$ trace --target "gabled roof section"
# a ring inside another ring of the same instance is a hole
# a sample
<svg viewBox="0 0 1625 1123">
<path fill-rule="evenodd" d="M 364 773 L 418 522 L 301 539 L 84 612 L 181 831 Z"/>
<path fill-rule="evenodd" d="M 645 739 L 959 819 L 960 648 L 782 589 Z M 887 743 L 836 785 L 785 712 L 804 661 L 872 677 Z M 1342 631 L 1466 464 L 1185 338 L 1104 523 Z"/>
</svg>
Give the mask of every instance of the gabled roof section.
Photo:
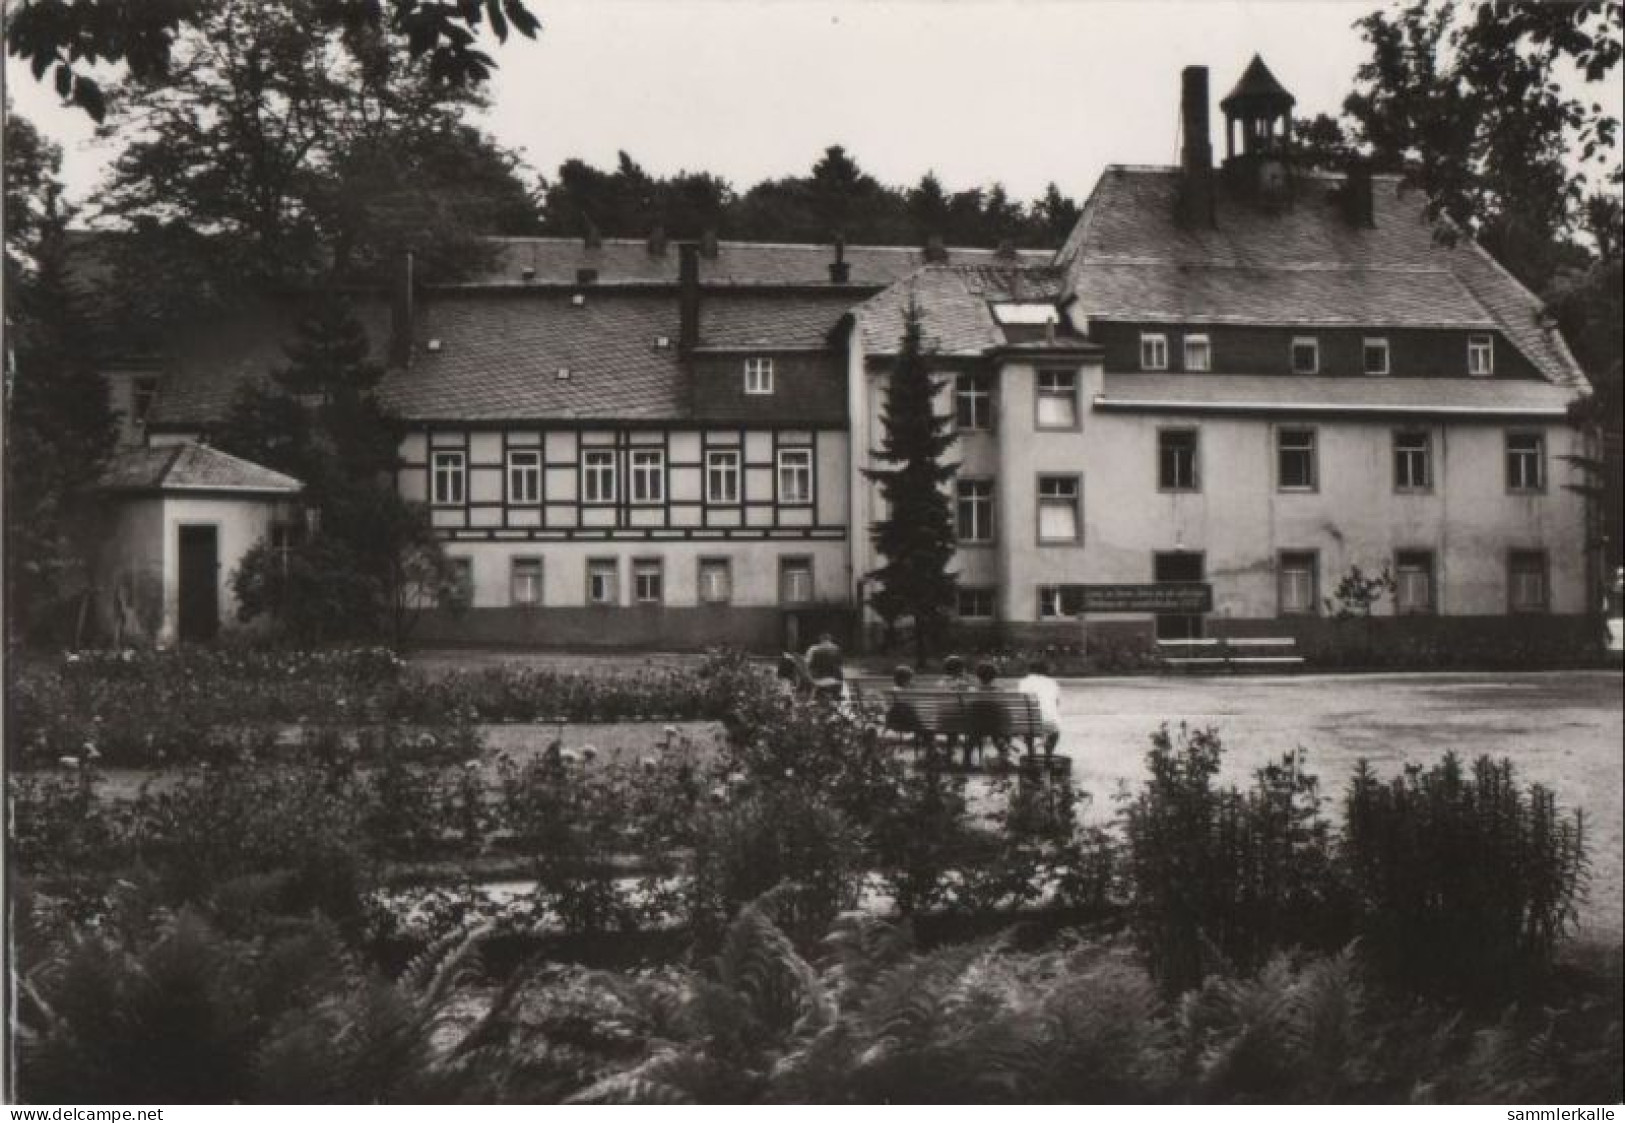
<svg viewBox="0 0 1625 1123">
<path fill-rule="evenodd" d="M 107 492 L 209 493 L 228 492 L 269 495 L 292 495 L 301 491 L 304 485 L 295 478 L 196 442 L 182 442 L 171 445 L 132 449 L 113 456 L 96 483 L 96 489 Z"/>
<path fill-rule="evenodd" d="M 1373 177 L 1374 227 L 1357 227 L 1346 221 L 1338 196 L 1342 177 L 1300 172 L 1292 206 L 1271 213 L 1220 189 L 1215 227 L 1182 226 L 1174 220 L 1181 176 L 1177 168 L 1110 166 L 1103 174 L 1056 260 L 1067 272 L 1068 291 L 1086 317 L 1248 324 L 1327 324 L 1498 329 L 1551 383 L 1580 387 L 1585 381 L 1559 335 L 1540 324 L 1541 303 L 1467 237 L 1448 246 L 1436 238 L 1421 193 L 1406 189 L 1396 175 Z"/>
<path fill-rule="evenodd" d="M 903 278 L 928 263 L 924 249 L 905 246 L 845 246 L 844 259 L 849 267 L 849 281 L 839 284 L 830 281 L 828 268 L 835 256 L 834 245 L 720 241 L 715 256 L 700 255 L 699 272 L 702 284 L 741 286 L 811 286 L 834 290 L 877 289 Z M 662 254 L 653 253 L 643 239 L 603 239 L 600 245 L 589 248 L 581 238 L 541 237 L 491 239 L 497 250 L 490 268 L 462 282 L 462 287 L 576 285 L 580 269 L 596 270 L 595 284 L 677 284 L 679 247 L 670 241 Z M 947 251 L 949 263 L 978 264 L 1046 264 L 1054 254 L 1047 250 L 1017 250 L 1012 258 L 1001 257 L 998 250 L 951 248 Z M 525 270 L 534 271 L 527 283 Z"/>
<path fill-rule="evenodd" d="M 865 352 L 871 355 L 895 355 L 903 333 L 907 309 L 912 301 L 920 308 L 925 350 L 943 356 L 979 356 L 1014 341 L 993 315 L 992 306 L 1003 302 L 1030 303 L 1059 301 L 1064 291 L 1065 272 L 1050 266 L 933 265 L 923 268 L 871 298 L 856 309 L 855 316 Z"/>
</svg>

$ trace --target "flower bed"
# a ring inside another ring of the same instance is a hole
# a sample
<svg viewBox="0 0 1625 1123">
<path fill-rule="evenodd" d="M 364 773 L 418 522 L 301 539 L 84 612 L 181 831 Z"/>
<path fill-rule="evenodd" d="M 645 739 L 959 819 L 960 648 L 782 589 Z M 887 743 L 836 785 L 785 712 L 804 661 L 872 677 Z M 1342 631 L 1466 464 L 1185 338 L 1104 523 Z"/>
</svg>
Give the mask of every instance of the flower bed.
<svg viewBox="0 0 1625 1123">
<path fill-rule="evenodd" d="M 609 675 L 509 666 L 436 674 L 414 670 L 392 652 L 375 648 L 306 652 L 224 648 L 165 652 L 73 653 L 56 662 L 25 664 L 14 676 L 6 746 L 13 767 L 49 766 L 65 758 L 136 767 L 209 760 L 270 744 L 289 726 L 341 731 L 400 724 L 434 729 L 471 723 L 719 719 L 748 670 L 742 656 L 718 654 L 696 668 L 647 670 Z"/>
</svg>

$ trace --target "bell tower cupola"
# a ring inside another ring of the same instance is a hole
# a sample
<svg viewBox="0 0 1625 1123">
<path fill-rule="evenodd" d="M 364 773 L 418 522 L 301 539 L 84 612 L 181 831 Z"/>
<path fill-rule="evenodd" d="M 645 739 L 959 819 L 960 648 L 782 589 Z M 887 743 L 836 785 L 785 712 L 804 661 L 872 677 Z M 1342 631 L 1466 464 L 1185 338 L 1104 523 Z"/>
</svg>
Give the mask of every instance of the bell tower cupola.
<svg viewBox="0 0 1625 1123">
<path fill-rule="evenodd" d="M 1259 56 L 1255 55 L 1235 86 L 1220 104 L 1226 118 L 1226 174 L 1237 186 L 1265 201 L 1284 201 L 1289 189 L 1292 112 L 1296 98 L 1282 86 Z"/>
</svg>

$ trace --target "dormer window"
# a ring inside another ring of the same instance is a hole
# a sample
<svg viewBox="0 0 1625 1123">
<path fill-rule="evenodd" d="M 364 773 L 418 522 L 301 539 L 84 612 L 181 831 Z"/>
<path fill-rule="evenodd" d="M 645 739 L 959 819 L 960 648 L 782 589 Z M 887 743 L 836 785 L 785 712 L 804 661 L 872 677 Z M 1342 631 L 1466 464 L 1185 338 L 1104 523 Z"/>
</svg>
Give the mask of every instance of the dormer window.
<svg viewBox="0 0 1625 1123">
<path fill-rule="evenodd" d="M 1481 377 L 1493 375 L 1494 371 L 1493 336 L 1486 334 L 1473 334 L 1468 336 L 1468 375 Z"/>
<path fill-rule="evenodd" d="M 1366 338 L 1363 342 L 1363 370 L 1365 374 L 1376 376 L 1388 375 L 1390 371 L 1390 359 L 1389 344 L 1387 338 Z"/>
<path fill-rule="evenodd" d="M 752 395 L 771 395 L 774 390 L 774 364 L 772 358 L 760 357 L 753 357 L 745 360 L 744 373 L 745 393 Z"/>
<path fill-rule="evenodd" d="M 1296 374 L 1319 374 L 1319 363 L 1320 355 L 1318 337 L 1294 337 L 1291 346 L 1291 362 L 1292 372 Z"/>
<path fill-rule="evenodd" d="M 1167 339 L 1163 333 L 1142 333 L 1140 337 L 1140 366 L 1142 370 L 1151 371 L 1167 370 L 1168 365 Z"/>
<path fill-rule="evenodd" d="M 1205 334 L 1191 334 L 1184 337 L 1184 369 L 1189 372 L 1205 372 L 1211 370 L 1211 347 L 1209 336 Z"/>
</svg>

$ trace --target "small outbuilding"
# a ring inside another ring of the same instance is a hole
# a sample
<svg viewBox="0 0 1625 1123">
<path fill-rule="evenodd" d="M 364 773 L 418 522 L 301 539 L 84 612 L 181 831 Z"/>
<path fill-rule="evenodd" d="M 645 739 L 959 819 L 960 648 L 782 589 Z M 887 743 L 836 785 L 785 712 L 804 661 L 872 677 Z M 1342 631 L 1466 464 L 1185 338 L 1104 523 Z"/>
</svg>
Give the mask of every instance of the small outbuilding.
<svg viewBox="0 0 1625 1123">
<path fill-rule="evenodd" d="M 238 623 L 230 576 L 250 550 L 261 541 L 290 542 L 302 518 L 301 481 L 194 441 L 126 450 L 113 457 L 92 492 L 100 534 L 93 562 L 94 604 L 101 631 L 116 644 L 206 642 Z"/>
</svg>

